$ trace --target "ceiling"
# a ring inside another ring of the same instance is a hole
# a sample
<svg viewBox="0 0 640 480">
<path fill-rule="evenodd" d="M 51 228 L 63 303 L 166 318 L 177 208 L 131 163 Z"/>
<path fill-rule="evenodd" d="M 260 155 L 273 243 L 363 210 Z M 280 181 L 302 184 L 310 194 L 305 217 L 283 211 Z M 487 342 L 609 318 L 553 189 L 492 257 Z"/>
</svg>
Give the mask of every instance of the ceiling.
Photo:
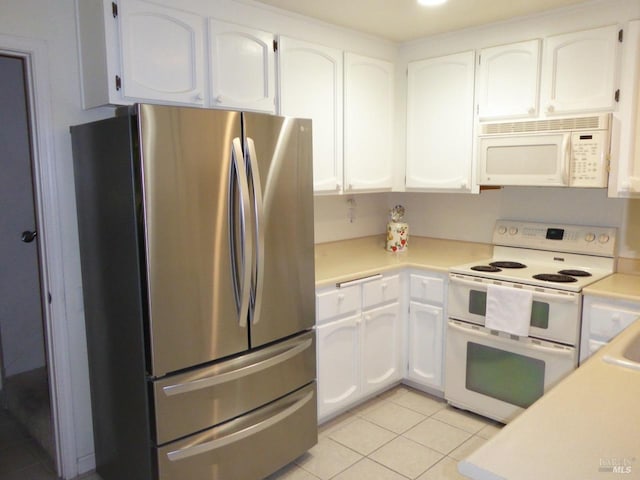
<svg viewBox="0 0 640 480">
<path fill-rule="evenodd" d="M 420 7 L 415 0 L 257 0 L 262 3 L 338 25 L 382 37 L 395 42 L 403 42 L 440 33 L 508 19 L 584 2 L 586 0 L 449 0 L 446 4 L 436 7 Z"/>
</svg>

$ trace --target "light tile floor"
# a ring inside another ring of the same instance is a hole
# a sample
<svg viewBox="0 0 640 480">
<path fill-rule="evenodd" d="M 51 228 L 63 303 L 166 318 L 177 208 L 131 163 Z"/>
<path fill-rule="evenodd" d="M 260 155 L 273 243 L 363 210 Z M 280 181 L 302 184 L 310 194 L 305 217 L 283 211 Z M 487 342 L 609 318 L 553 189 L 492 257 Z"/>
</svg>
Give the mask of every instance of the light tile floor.
<svg viewBox="0 0 640 480">
<path fill-rule="evenodd" d="M 269 477 L 268 480 L 404 480 L 408 479 L 427 480 L 464 479 L 457 471 L 457 463 L 501 429 L 500 424 L 479 416 L 450 407 L 443 400 L 404 386 L 399 386 L 320 426 L 319 443 L 295 461 Z M 5 411 L 0 408 L 0 480 L 57 480 L 51 460 L 18 423 Z M 94 473 L 79 477 L 83 480 L 100 480 L 100 476 Z"/>
<path fill-rule="evenodd" d="M 404 480 L 408 479 L 435 480 L 464 479 L 457 471 L 457 462 L 467 456 L 501 429 L 501 424 L 477 415 L 453 408 L 441 399 L 405 386 L 399 386 L 320 426 L 319 443 L 291 464 L 270 476 L 267 480 Z"/>
</svg>

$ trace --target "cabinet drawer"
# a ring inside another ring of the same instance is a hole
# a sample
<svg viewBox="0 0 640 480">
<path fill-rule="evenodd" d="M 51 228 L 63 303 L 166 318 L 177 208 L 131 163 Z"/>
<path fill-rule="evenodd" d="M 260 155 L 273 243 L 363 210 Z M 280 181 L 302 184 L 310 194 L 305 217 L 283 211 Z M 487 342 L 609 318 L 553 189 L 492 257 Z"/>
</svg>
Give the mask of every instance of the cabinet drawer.
<svg viewBox="0 0 640 480">
<path fill-rule="evenodd" d="M 410 274 L 410 293 L 411 299 L 426 303 L 442 305 L 444 300 L 445 282 L 443 278 L 424 276 L 425 275 Z"/>
<path fill-rule="evenodd" d="M 610 340 L 633 322 L 640 315 L 640 311 L 624 310 L 610 306 L 601 304 L 592 305 L 590 319 L 590 337 L 606 342 Z"/>
<path fill-rule="evenodd" d="M 351 313 L 359 310 L 361 301 L 360 288 L 359 284 L 358 285 L 321 292 L 316 294 L 317 304 L 317 321 L 319 323 L 337 316 Z"/>
<path fill-rule="evenodd" d="M 398 274 L 369 282 L 363 284 L 363 308 L 367 308 L 392 301 L 397 300 L 400 295 L 400 282 Z"/>
</svg>

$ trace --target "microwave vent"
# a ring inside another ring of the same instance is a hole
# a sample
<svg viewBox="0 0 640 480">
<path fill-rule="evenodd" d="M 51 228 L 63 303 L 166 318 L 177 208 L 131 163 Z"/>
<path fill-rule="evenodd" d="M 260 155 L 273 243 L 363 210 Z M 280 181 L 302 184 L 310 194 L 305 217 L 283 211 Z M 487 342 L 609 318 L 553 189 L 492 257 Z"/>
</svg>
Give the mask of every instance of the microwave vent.
<svg viewBox="0 0 640 480">
<path fill-rule="evenodd" d="M 482 124 L 482 134 L 499 134 L 522 133 L 531 133 L 553 131 L 565 131 L 601 129 L 607 129 L 609 115 L 602 115 L 539 120 L 498 123 L 490 123 Z"/>
</svg>

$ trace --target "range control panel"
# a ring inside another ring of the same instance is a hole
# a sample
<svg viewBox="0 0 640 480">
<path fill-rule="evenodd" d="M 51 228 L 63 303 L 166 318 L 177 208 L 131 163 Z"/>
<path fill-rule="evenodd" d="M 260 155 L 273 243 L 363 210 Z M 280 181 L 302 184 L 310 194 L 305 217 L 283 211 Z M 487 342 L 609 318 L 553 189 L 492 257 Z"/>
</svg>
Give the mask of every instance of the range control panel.
<svg viewBox="0 0 640 480">
<path fill-rule="evenodd" d="M 554 251 L 610 257 L 614 257 L 617 252 L 617 228 L 613 227 L 581 226 L 575 225 L 549 224 L 504 220 L 497 220 L 493 234 L 493 243 L 497 245 Z"/>
</svg>

